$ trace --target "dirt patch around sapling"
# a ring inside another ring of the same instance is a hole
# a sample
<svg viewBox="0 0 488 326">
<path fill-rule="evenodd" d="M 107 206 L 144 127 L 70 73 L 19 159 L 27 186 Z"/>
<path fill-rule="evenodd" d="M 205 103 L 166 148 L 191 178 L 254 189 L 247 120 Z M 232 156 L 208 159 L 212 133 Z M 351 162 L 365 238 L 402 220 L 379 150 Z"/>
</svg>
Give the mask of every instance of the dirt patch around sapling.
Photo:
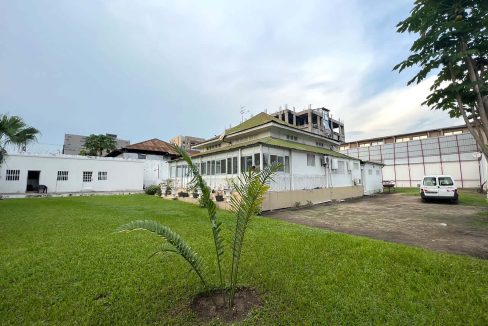
<svg viewBox="0 0 488 326">
<path fill-rule="evenodd" d="M 201 293 L 195 297 L 191 304 L 191 309 L 196 315 L 199 321 L 206 322 L 216 319 L 222 322 L 227 323 L 241 322 L 248 317 L 251 310 L 260 306 L 261 302 L 259 296 L 255 290 L 251 288 L 247 288 L 243 287 L 236 290 L 234 305 L 231 309 L 229 309 L 227 299 L 228 297 L 227 290 L 217 289 Z"/>
</svg>

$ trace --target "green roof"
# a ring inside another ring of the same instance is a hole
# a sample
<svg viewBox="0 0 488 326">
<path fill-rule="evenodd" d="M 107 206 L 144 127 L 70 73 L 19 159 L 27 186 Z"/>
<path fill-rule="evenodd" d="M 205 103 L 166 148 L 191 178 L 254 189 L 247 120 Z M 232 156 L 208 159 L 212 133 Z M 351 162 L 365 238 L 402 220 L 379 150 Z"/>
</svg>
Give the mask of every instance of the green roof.
<svg viewBox="0 0 488 326">
<path fill-rule="evenodd" d="M 291 149 L 308 152 L 331 156 L 339 158 L 352 159 L 358 159 L 325 148 L 303 144 L 291 141 L 276 138 L 272 137 L 267 137 L 263 138 L 239 143 L 228 146 L 217 148 L 196 154 L 191 157 L 196 157 L 205 156 L 216 153 L 232 150 L 237 148 L 246 147 L 257 144 L 262 144 L 277 147 Z"/>
<path fill-rule="evenodd" d="M 225 131 L 225 135 L 229 135 L 232 134 L 249 129 L 266 124 L 266 123 L 273 122 L 288 126 L 295 127 L 290 124 L 263 112 L 258 114 L 236 126 L 228 129 Z"/>
</svg>

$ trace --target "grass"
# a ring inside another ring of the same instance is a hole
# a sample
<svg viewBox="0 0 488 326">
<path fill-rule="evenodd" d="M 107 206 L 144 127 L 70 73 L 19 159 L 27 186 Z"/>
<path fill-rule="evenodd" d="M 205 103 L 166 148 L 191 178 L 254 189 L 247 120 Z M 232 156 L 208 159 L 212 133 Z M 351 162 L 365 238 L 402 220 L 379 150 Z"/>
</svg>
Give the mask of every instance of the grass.
<svg viewBox="0 0 488 326">
<path fill-rule="evenodd" d="M 135 219 L 155 219 L 181 233 L 193 247 L 213 266 L 212 239 L 205 210 L 177 201 L 165 201 L 152 196 L 137 195 L 133 196 L 111 196 L 4 200 L 0 202 L 0 316 L 3 324 L 195 324 L 195 317 L 187 306 L 193 297 L 202 289 L 198 279 L 177 256 L 158 256 L 148 259 L 161 239 L 144 232 L 114 235 L 113 230 L 120 225 Z M 462 256 L 438 253 L 418 248 L 325 231 L 264 218 L 256 218 L 251 224 L 243 252 L 240 283 L 256 288 L 263 298 L 263 307 L 254 311 L 246 324 L 488 324 L 488 261 Z M 232 223 L 229 213 L 218 212 L 224 223 L 224 235 L 228 240 Z M 229 243 L 226 243 L 226 259 L 230 258 Z M 217 281 L 216 271 L 211 269 L 213 281 Z"/>
<path fill-rule="evenodd" d="M 458 204 L 470 206 L 483 206 L 488 207 L 488 202 L 486 194 L 482 194 L 473 189 L 459 189 L 459 197 Z M 395 192 L 409 195 L 420 196 L 419 192 L 419 188 L 399 187 L 395 188 Z"/>
</svg>

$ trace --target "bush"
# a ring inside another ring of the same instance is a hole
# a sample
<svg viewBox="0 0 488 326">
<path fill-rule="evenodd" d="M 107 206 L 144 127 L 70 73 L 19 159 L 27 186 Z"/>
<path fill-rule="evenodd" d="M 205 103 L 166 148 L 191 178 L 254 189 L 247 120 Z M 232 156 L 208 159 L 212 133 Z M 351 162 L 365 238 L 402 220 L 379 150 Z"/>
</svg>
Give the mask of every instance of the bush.
<svg viewBox="0 0 488 326">
<path fill-rule="evenodd" d="M 159 185 L 150 185 L 145 189 L 145 193 L 149 195 L 161 194 L 161 189 Z"/>
</svg>

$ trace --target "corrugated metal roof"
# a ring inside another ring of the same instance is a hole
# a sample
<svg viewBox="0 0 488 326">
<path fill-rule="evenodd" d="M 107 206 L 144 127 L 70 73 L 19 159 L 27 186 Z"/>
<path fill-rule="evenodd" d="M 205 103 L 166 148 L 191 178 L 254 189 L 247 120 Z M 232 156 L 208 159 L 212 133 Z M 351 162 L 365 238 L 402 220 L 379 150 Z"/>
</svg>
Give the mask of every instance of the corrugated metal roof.
<svg viewBox="0 0 488 326">
<path fill-rule="evenodd" d="M 134 144 L 130 145 L 124 147 L 124 149 L 139 150 L 143 151 L 160 152 L 164 152 L 169 154 L 178 155 L 174 148 L 175 147 L 171 144 L 166 142 L 155 138 L 156 139 L 152 139 Z"/>
</svg>

